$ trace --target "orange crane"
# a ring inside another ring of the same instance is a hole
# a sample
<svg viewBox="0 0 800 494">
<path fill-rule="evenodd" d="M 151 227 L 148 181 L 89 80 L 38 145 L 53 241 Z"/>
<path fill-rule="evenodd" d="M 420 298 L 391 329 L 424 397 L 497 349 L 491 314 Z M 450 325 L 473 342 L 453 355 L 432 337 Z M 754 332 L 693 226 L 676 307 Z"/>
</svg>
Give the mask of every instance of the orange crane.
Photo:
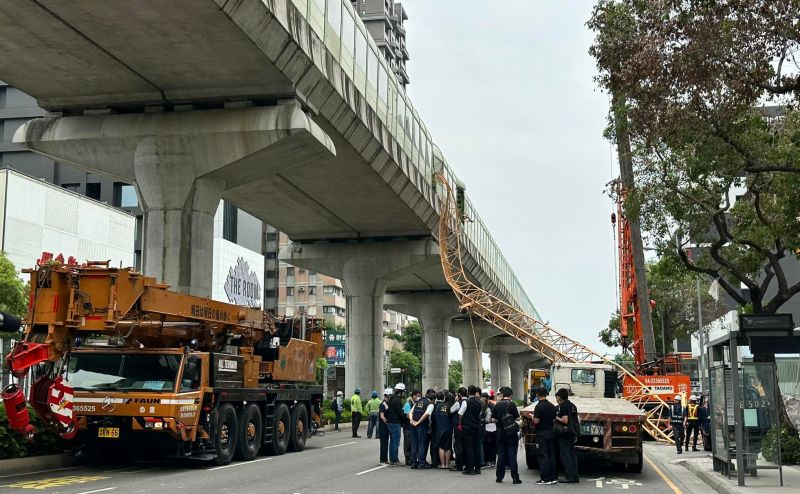
<svg viewBox="0 0 800 494">
<path fill-rule="evenodd" d="M 623 383 L 623 395 L 638 393 L 637 381 L 649 386 L 652 396 L 658 395 L 662 400 L 669 401 L 677 394 L 687 395 L 691 389 L 690 376 L 683 374 L 682 357 L 679 353 L 666 354 L 656 359 L 648 360 L 645 345 L 644 325 L 645 315 L 641 309 L 639 289 L 640 285 L 635 267 L 637 254 L 632 237 L 632 228 L 638 228 L 638 224 L 632 225 L 624 211 L 624 204 L 627 191 L 621 179 L 613 182 L 616 201 L 616 214 L 612 213 L 611 220 L 616 229 L 619 263 L 619 293 L 620 343 L 624 352 L 629 352 L 633 355 L 636 381 L 625 379 Z M 650 307 L 655 307 L 655 302 L 649 301 Z M 638 253 L 643 261 L 643 253 Z M 652 322 L 648 326 L 652 332 Z M 656 399 L 650 399 L 654 404 Z"/>
</svg>

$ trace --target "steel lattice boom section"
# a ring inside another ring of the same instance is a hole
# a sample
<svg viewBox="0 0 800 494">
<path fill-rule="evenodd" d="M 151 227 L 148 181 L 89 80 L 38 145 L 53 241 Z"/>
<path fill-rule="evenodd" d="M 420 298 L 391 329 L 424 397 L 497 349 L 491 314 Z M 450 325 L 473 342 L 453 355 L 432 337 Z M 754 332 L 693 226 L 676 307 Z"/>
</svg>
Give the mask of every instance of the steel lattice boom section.
<svg viewBox="0 0 800 494">
<path fill-rule="evenodd" d="M 485 291 L 470 279 L 462 263 L 461 242 L 461 226 L 462 216 L 453 198 L 452 188 L 442 173 L 436 172 L 436 179 L 443 185 L 445 192 L 441 205 L 439 233 L 440 259 L 446 279 L 453 290 L 461 308 L 488 322 L 532 350 L 540 354 L 552 362 L 576 362 L 601 361 L 614 367 L 625 376 L 626 384 L 635 384 L 638 390 L 624 398 L 646 411 L 645 430 L 654 438 L 661 441 L 672 442 L 671 432 L 664 431 L 668 418 L 669 406 L 656 395 L 650 393 L 649 388 L 638 380 L 634 374 L 618 363 L 559 332 L 501 299 Z"/>
</svg>

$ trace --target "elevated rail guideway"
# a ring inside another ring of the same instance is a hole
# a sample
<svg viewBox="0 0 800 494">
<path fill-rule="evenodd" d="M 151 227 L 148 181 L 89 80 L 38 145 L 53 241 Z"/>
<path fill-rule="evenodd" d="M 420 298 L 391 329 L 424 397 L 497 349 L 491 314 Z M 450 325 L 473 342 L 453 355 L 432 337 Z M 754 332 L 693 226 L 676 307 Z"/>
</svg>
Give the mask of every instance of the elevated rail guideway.
<svg viewBox="0 0 800 494">
<path fill-rule="evenodd" d="M 24 0 L 0 3 L 0 79 L 35 97 L 48 116 L 26 123 L 16 131 L 15 141 L 55 160 L 136 185 L 145 218 L 144 272 L 185 293 L 210 295 L 213 213 L 221 198 L 287 233 L 295 247 L 280 254 L 284 260 L 342 278 L 348 295 L 348 339 L 365 345 L 348 345 L 348 360 L 370 361 L 363 369 L 348 369 L 347 388 L 379 389 L 382 372 L 382 331 L 377 330 L 384 292 L 451 292 L 438 260 L 437 242 L 440 203 L 434 173 L 439 171 L 453 190 L 458 190 L 466 214 L 472 219 L 462 228 L 462 265 L 474 283 L 511 306 L 538 317 L 535 308 L 407 96 L 348 0 L 191 0 L 116 2 L 89 0 Z M 345 245 L 356 253 L 348 258 L 323 247 Z M 392 263 L 386 263 L 386 244 L 393 244 Z"/>
</svg>

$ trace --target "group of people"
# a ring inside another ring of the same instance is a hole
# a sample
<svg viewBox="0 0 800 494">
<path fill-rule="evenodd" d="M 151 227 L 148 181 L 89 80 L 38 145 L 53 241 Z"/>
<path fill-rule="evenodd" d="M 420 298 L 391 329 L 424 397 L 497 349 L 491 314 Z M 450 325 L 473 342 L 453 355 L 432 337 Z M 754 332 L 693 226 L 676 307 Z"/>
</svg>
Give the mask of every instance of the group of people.
<svg viewBox="0 0 800 494">
<path fill-rule="evenodd" d="M 690 438 L 693 434 L 692 451 L 698 451 L 697 446 L 698 436 L 701 432 L 701 428 L 707 431 L 709 420 L 709 416 L 707 408 L 700 403 L 697 396 L 693 395 L 690 396 L 688 405 L 684 407 L 682 403 L 682 395 L 675 395 L 673 404 L 669 408 L 670 427 L 673 431 L 673 435 L 678 454 L 682 454 L 682 449 L 689 451 Z"/>
<path fill-rule="evenodd" d="M 512 399 L 512 390 L 507 387 L 500 388 L 498 397 L 488 390 L 483 391 L 475 386 L 462 387 L 454 392 L 447 390 L 437 391 L 430 389 L 423 393 L 415 389 L 406 397 L 406 387 L 402 382 L 392 388 L 385 389 L 377 414 L 377 436 L 380 441 L 380 463 L 395 466 L 400 466 L 399 453 L 402 436 L 405 462 L 412 469 L 429 469 L 434 468 L 461 472 L 465 475 L 476 475 L 481 473 L 481 468 L 496 466 L 496 482 L 502 482 L 509 468 L 513 484 L 521 483 L 516 460 L 520 429 L 519 424 L 520 414 Z"/>
<path fill-rule="evenodd" d="M 465 475 L 480 475 L 482 469 L 494 467 L 496 482 L 502 483 L 508 470 L 514 484 L 521 483 L 517 461 L 520 433 L 520 414 L 514 402 L 512 388 L 501 387 L 496 394 L 493 390 L 482 390 L 475 386 L 462 387 L 454 391 L 428 389 L 424 394 L 418 389 L 411 390 L 408 397 L 403 382 L 385 390 L 381 399 L 377 391 L 372 392 L 370 400 L 363 404 L 357 387 L 351 400 L 353 437 L 360 437 L 357 432 L 363 414 L 368 418 L 367 437 L 380 439 L 379 462 L 391 466 L 401 466 L 399 455 L 402 440 L 405 464 L 412 469 L 438 469 L 461 472 Z M 572 483 L 578 481 L 577 462 L 574 443 L 578 433 L 574 430 L 578 423 L 576 407 L 569 401 L 567 391 L 563 389 L 556 393 L 557 406 L 547 400 L 548 390 L 543 387 L 536 390 L 534 399 L 538 399 L 533 415 L 541 475 L 538 484 Z M 564 466 L 566 478 L 558 482 L 556 471 L 556 455 L 558 451 Z M 342 393 L 338 391 L 334 410 L 342 408 Z"/>
</svg>

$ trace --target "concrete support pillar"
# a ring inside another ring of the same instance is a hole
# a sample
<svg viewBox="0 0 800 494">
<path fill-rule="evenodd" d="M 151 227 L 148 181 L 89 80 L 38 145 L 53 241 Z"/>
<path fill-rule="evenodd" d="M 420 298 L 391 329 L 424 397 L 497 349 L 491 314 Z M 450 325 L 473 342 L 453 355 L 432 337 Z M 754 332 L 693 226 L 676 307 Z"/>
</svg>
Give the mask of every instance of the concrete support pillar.
<svg viewBox="0 0 800 494">
<path fill-rule="evenodd" d="M 510 355 L 509 360 L 511 388 L 514 394 L 514 398 L 522 400 L 528 395 L 528 389 L 524 389 L 524 379 L 529 368 L 532 368 L 531 363 L 535 362 L 540 356 L 536 352 L 526 351 Z"/>
<path fill-rule="evenodd" d="M 472 385 L 483 386 L 482 365 L 482 352 L 483 342 L 475 340 L 468 336 L 460 339 L 462 350 L 462 364 L 463 384 L 466 386 Z"/>
<path fill-rule="evenodd" d="M 490 353 L 491 375 L 491 387 L 496 390 L 502 387 L 510 385 L 509 366 L 509 356 L 507 353 L 500 351 L 494 351 Z"/>
<path fill-rule="evenodd" d="M 460 315 L 456 298 L 451 292 L 439 293 L 386 294 L 383 307 L 418 317 L 422 326 L 422 389 L 445 389 L 448 385 L 448 343 L 447 339 L 451 320 L 455 317 Z"/>
<path fill-rule="evenodd" d="M 292 244 L 281 249 L 279 259 L 297 267 L 308 269 L 341 279 L 347 300 L 345 394 L 350 393 L 357 386 L 366 391 L 379 390 L 384 387 L 383 328 L 382 322 L 385 290 L 389 280 L 411 273 L 423 266 L 428 266 L 438 262 L 438 250 L 431 240 L 400 240 L 389 242 L 376 242 L 317 244 Z"/>
<path fill-rule="evenodd" d="M 482 369 L 482 353 L 486 340 L 497 335 L 501 334 L 500 330 L 489 324 L 481 320 L 475 319 L 471 321 L 467 319 L 452 320 L 450 335 L 459 338 L 462 348 L 463 385 L 470 385 L 483 386 Z"/>
<path fill-rule="evenodd" d="M 345 388 L 349 394 L 356 387 L 361 387 L 366 393 L 382 388 L 384 371 L 383 346 L 383 299 L 387 280 L 381 278 L 382 270 L 370 262 L 349 262 L 344 266 L 343 285 L 346 295 L 346 328 L 347 332 L 346 355 Z"/>
<path fill-rule="evenodd" d="M 23 143 L 35 152 L 93 173 L 110 176 L 136 186 L 145 213 L 144 272 L 177 290 L 195 295 L 210 296 L 213 248 L 213 217 L 221 198 L 234 198 L 234 204 L 247 202 L 248 198 L 237 194 L 238 188 L 251 185 L 293 167 L 313 163 L 318 164 L 335 156 L 335 148 L 332 141 L 297 103 L 278 106 L 195 111 L 64 117 L 32 119 L 16 131 L 13 141 Z"/>
<path fill-rule="evenodd" d="M 197 178 L 196 158 L 190 147 L 181 142 L 151 138 L 142 140 L 134 155 L 134 171 L 141 204 L 144 211 L 144 273 L 184 293 L 208 297 L 211 293 L 213 254 L 213 226 L 214 216 L 225 187 L 225 181 L 215 178 Z"/>
</svg>

